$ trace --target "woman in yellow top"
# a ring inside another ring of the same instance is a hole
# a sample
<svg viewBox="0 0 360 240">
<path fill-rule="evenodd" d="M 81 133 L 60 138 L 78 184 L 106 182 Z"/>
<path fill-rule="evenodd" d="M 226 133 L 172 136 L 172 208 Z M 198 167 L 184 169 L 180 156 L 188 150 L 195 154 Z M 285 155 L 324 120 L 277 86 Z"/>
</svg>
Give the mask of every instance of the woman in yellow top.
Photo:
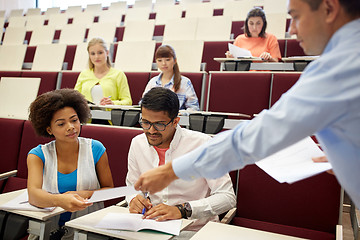
<svg viewBox="0 0 360 240">
<path fill-rule="evenodd" d="M 276 37 L 272 34 L 266 32 L 267 23 L 265 13 L 260 7 L 256 7 L 250 10 L 245 21 L 244 28 L 244 34 L 238 36 L 235 40 L 234 45 L 248 50 L 251 52 L 252 56 L 261 58 L 265 61 L 273 62 L 277 62 L 281 59 L 281 55 L 279 45 Z M 226 57 L 233 58 L 233 56 L 228 52 L 226 52 Z"/>
<path fill-rule="evenodd" d="M 132 101 L 126 75 L 120 70 L 112 68 L 110 62 L 109 51 L 103 39 L 101 38 L 93 38 L 88 44 L 87 48 L 89 56 L 88 65 L 89 63 L 89 69 L 83 70 L 80 74 L 74 89 L 77 90 L 84 95 L 87 100 L 99 105 L 132 105 Z"/>
</svg>

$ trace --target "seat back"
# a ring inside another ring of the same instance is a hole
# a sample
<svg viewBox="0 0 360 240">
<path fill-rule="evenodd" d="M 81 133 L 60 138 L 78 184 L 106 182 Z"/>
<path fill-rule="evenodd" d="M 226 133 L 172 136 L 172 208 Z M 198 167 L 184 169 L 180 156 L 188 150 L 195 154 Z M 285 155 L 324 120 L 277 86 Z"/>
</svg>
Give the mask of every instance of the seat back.
<svg viewBox="0 0 360 240">
<path fill-rule="evenodd" d="M 23 77 L 36 78 L 41 78 L 40 87 L 39 85 L 38 95 L 40 95 L 46 92 L 51 91 L 56 89 L 58 74 L 58 72 L 46 72 L 40 71 L 42 72 L 34 71 L 24 71 L 21 76 Z"/>
<path fill-rule="evenodd" d="M 74 88 L 76 84 L 78 76 L 79 76 L 80 72 L 63 72 L 62 74 L 62 78 L 60 88 Z"/>
<path fill-rule="evenodd" d="M 325 236 L 334 235 L 339 218 L 341 188 L 334 176 L 327 173 L 323 173 L 292 184 L 280 183 L 275 180 L 262 170 L 255 165 L 250 165 L 240 170 L 238 182 L 237 209 L 236 215 L 232 223 L 236 225 L 295 236 L 313 239 L 317 239 L 318 234 Z"/>
<path fill-rule="evenodd" d="M 214 60 L 214 58 L 221 58 L 225 57 L 225 52 L 228 51 L 228 43 L 231 43 L 231 41 L 205 41 L 204 44 L 204 48 L 202 58 L 202 63 L 206 63 L 206 71 L 219 71 L 220 69 L 220 63 Z"/>
<path fill-rule="evenodd" d="M 11 26 L 7 27 L 4 37 L 2 45 L 20 45 L 24 44 L 25 37 L 26 33 L 26 29 L 25 26 L 19 27 L 9 27 Z"/>
<path fill-rule="evenodd" d="M 25 57 L 26 52 L 27 48 L 26 45 L 4 45 L 0 46 L 0 70 L 7 71 L 21 71 Z"/>
<path fill-rule="evenodd" d="M 150 41 L 152 40 L 155 26 L 155 20 L 146 20 L 142 21 L 127 21 L 127 24 L 125 28 L 123 37 L 122 41 Z"/>
<path fill-rule="evenodd" d="M 168 6 L 169 5 L 164 5 L 156 6 L 156 17 L 155 22 L 156 20 L 156 25 L 164 25 L 171 19 L 180 19 L 182 15 L 182 9 L 180 5 L 174 5 L 175 4 Z M 167 1 L 165 2 L 169 2 L 171 1 Z"/>
<path fill-rule="evenodd" d="M 87 40 L 88 42 L 95 37 L 99 37 L 103 38 L 106 43 L 113 43 L 114 41 L 115 34 L 116 30 L 116 23 L 114 22 L 107 22 L 105 23 L 94 23 L 90 26 L 89 31 L 87 38 Z"/>
<path fill-rule="evenodd" d="M 141 99 L 146 86 L 149 80 L 149 72 L 125 72 L 125 74 L 127 78 L 132 99 L 132 103 L 135 105 L 137 105 Z"/>
<path fill-rule="evenodd" d="M 30 15 L 32 16 L 27 16 L 27 18 L 26 27 L 27 31 L 31 31 L 40 26 L 43 26 L 44 24 L 45 16 L 43 15 Z"/>
<path fill-rule="evenodd" d="M 286 48 L 286 57 L 299 56 L 304 56 L 306 55 L 303 50 L 300 46 L 298 41 L 295 39 L 287 39 Z"/>
<path fill-rule="evenodd" d="M 29 46 L 36 46 L 41 44 L 45 45 L 46 44 L 52 44 L 54 37 L 55 32 L 55 28 L 52 26 L 38 26 L 33 29 L 29 44 Z"/>
<path fill-rule="evenodd" d="M 196 34 L 198 22 L 198 18 L 181 18 L 179 19 L 171 19 L 166 22 L 164 30 L 163 41 L 182 40 L 193 40 L 196 38 Z"/>
<path fill-rule="evenodd" d="M 269 107 L 270 88 L 271 80 L 271 73 L 264 73 L 254 72 L 250 73 L 234 72 L 230 73 L 222 72 L 211 72 L 210 74 L 208 94 L 207 105 L 207 111 L 241 113 L 251 115 L 256 114 Z"/>
<path fill-rule="evenodd" d="M 174 41 L 167 40 L 162 42 L 173 47 L 176 53 L 177 61 L 181 72 L 199 72 L 201 69 L 201 63 L 204 45 L 204 41 L 200 40 L 172 40 Z"/>
<path fill-rule="evenodd" d="M 35 54 L 33 63 L 32 68 L 31 70 L 36 71 L 61 71 L 62 69 L 63 64 L 66 50 L 66 45 L 64 44 L 41 44 L 37 46 Z M 51 59 L 51 61 L 48 60 Z M 52 57 L 55 56 L 57 57 Z"/>
<path fill-rule="evenodd" d="M 48 17 L 49 20 L 48 23 L 49 26 L 52 26 L 57 30 L 61 29 L 61 31 L 64 27 L 68 25 L 68 15 L 66 14 L 62 14 L 58 13 L 56 14 L 50 14 Z M 73 33 L 76 34 L 76 32 Z"/>
<path fill-rule="evenodd" d="M 299 78 L 301 74 L 299 73 L 275 73 L 273 78 L 271 96 L 270 102 L 270 106 L 274 105 L 275 103 L 281 96 L 283 94 L 287 91 L 296 83 Z"/>
<path fill-rule="evenodd" d="M 226 16 L 230 16 L 232 19 L 232 21 L 244 21 L 246 18 L 247 14 L 250 9 L 254 7 L 254 1 L 228 1 L 224 4 L 224 8 L 223 15 Z"/>
<path fill-rule="evenodd" d="M 105 146 L 112 175 L 115 187 L 122 186 L 126 186 L 127 164 L 128 152 L 132 138 L 144 131 L 140 130 L 142 129 L 111 126 L 93 125 L 89 124 L 82 127 L 81 136 L 95 139 L 99 141 Z M 116 199 L 110 202 L 115 204 L 121 200 Z M 107 203 L 107 205 L 111 203 Z"/>
<path fill-rule="evenodd" d="M 81 71 L 87 68 L 88 68 L 88 61 L 89 57 L 87 49 L 87 43 L 83 42 L 84 43 L 78 43 L 76 48 L 73 65 L 72 67 L 72 71 Z"/>
<path fill-rule="evenodd" d="M 267 28 L 266 31 L 274 35 L 279 39 L 281 39 L 285 38 L 286 26 L 287 12 L 285 11 L 286 12 L 276 13 L 266 13 L 267 24 Z M 286 4 L 283 5 L 286 6 Z"/>
<path fill-rule="evenodd" d="M 127 9 L 124 22 L 125 27 L 127 26 L 127 22 L 130 21 L 144 21 L 149 20 L 149 15 L 151 11 L 151 8 L 149 7 L 133 7 L 135 8 L 131 8 Z"/>
<path fill-rule="evenodd" d="M 188 18 L 194 18 L 211 17 L 213 16 L 213 12 L 214 8 L 213 4 L 210 2 L 203 3 L 199 2 L 201 3 L 190 3 L 185 6 L 185 12 L 186 10 L 185 17 Z"/>
<path fill-rule="evenodd" d="M 70 25 L 66 25 L 62 28 L 59 40 L 59 44 L 66 44 L 70 45 L 71 44 L 76 45 L 84 42 L 86 30 L 86 26 L 84 25 L 79 24 L 75 25 L 69 24 Z"/>
<path fill-rule="evenodd" d="M 150 72 L 152 68 L 152 62 L 154 54 L 155 48 L 155 41 L 133 41 L 129 42 L 118 42 L 116 55 L 115 60 L 114 67 L 120 69 L 124 71 L 145 72 Z"/>
<path fill-rule="evenodd" d="M 28 109 L 30 105 L 35 99 L 38 93 L 40 82 L 40 78 L 17 78 L 5 77 L 1 79 L 0 90 L 0 100 L 2 103 L 0 106 L 0 117 L 7 118 L 24 119 L 24 120 L 28 119 Z M 18 96 L 15 99 L 14 96 Z"/>
<path fill-rule="evenodd" d="M 26 24 L 26 17 L 22 16 L 10 16 L 8 19 L 8 27 L 24 27 Z"/>
<path fill-rule="evenodd" d="M 199 40 L 210 41 L 225 41 L 230 40 L 231 28 L 231 17 L 227 16 L 214 16 L 216 17 L 210 16 L 212 17 L 200 18 L 198 20 L 198 24 L 195 39 Z"/>
</svg>

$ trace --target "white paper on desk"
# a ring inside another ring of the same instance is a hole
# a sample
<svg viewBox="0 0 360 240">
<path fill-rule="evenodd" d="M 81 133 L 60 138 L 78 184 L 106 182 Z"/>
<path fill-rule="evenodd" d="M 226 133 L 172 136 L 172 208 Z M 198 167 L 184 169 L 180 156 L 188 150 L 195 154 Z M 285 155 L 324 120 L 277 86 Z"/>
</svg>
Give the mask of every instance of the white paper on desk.
<svg viewBox="0 0 360 240">
<path fill-rule="evenodd" d="M 120 187 L 112 188 L 101 190 L 95 191 L 89 200 L 89 202 L 98 202 L 107 200 L 121 197 L 126 196 L 142 193 L 140 191 L 136 191 L 133 186 L 123 186 L 125 187 Z"/>
<path fill-rule="evenodd" d="M 29 203 L 28 202 L 28 194 L 27 190 L 15 198 L 4 204 L 0 206 L 0 209 L 9 210 L 18 210 L 37 211 L 48 212 L 53 210 L 56 208 L 54 207 L 44 208 L 40 208 L 32 205 Z"/>
<path fill-rule="evenodd" d="M 96 228 L 124 230 L 137 231 L 146 229 L 147 230 L 154 230 L 174 235 L 179 235 L 181 227 L 182 221 L 181 219 L 164 221 L 158 221 L 151 219 L 142 219 L 143 215 L 142 214 L 122 213 L 108 213 L 104 218 L 97 223 Z"/>
<path fill-rule="evenodd" d="M 324 156 L 324 154 L 310 137 L 304 139 L 262 160 L 255 164 L 262 169 L 272 177 L 281 183 L 285 182 L 292 183 L 312 176 L 328 170 L 332 168 L 330 163 L 327 162 L 323 163 L 316 163 L 312 161 L 312 157 Z"/>
<path fill-rule="evenodd" d="M 247 50 L 236 46 L 230 43 L 228 43 L 229 52 L 235 57 L 233 58 L 238 58 L 242 57 L 247 58 L 251 58 L 253 57 L 250 51 Z"/>
</svg>

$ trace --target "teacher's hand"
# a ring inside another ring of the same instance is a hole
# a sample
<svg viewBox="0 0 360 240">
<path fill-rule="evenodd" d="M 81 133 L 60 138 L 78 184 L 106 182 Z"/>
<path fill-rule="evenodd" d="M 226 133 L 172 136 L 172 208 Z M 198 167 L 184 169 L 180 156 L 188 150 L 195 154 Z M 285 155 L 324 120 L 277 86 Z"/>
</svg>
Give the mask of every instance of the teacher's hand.
<svg viewBox="0 0 360 240">
<path fill-rule="evenodd" d="M 136 190 L 140 190 L 144 192 L 149 192 L 152 194 L 162 190 L 163 189 L 169 185 L 170 183 L 178 178 L 173 171 L 171 162 L 157 168 L 152 169 L 142 174 L 137 181 L 134 186 Z"/>
</svg>

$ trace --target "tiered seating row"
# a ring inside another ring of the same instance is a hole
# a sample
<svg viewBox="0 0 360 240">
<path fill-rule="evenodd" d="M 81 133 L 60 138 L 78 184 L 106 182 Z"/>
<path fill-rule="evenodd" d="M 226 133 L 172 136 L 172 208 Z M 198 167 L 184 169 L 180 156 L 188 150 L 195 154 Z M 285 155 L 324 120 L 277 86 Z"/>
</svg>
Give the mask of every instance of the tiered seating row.
<svg viewBox="0 0 360 240">
<path fill-rule="evenodd" d="M 241 113 L 251 115 L 256 114 L 265 109 L 267 109 L 275 103 L 280 97 L 285 92 L 299 79 L 301 73 L 267 72 L 210 72 L 209 76 L 206 72 L 184 72 L 182 74 L 190 78 L 199 99 L 200 106 L 202 110 L 219 112 L 224 112 Z M 51 90 L 62 88 L 73 88 L 80 72 L 63 71 L 59 72 L 9 71 L 0 71 L 0 77 L 40 77 L 41 81 L 38 95 Z M 125 72 L 127 77 L 132 97 L 133 104 L 137 104 L 141 98 L 147 82 L 154 76 L 159 74 L 159 72 Z"/>
</svg>

